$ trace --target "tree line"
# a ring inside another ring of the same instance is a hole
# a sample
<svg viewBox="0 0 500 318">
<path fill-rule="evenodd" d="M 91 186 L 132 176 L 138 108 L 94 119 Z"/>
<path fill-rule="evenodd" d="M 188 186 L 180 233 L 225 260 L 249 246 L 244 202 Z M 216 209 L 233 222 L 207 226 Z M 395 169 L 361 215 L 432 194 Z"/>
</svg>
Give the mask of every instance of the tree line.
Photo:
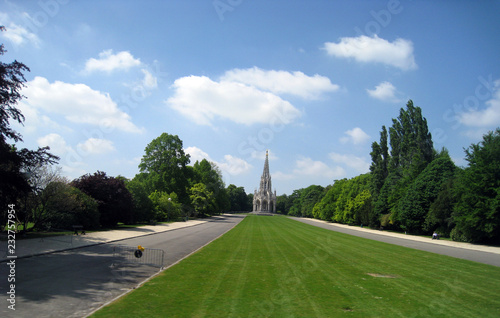
<svg viewBox="0 0 500 318">
<path fill-rule="evenodd" d="M 379 142 L 373 142 L 370 155 L 372 160 L 369 173 L 360 175 L 350 179 L 335 180 L 333 184 L 326 187 L 314 185 L 294 191 L 290 196 L 282 195 L 277 198 L 277 212 L 284 214 L 314 218 L 351 225 L 360 225 L 426 235 L 436 232 L 457 241 L 500 244 L 500 127 L 483 136 L 483 140 L 465 149 L 465 156 L 468 166 L 464 168 L 455 165 L 446 149 L 436 150 L 433 146 L 432 136 L 428 129 L 426 118 L 422 116 L 422 109 L 413 105 L 413 101 L 409 100 L 405 108 L 401 108 L 398 117 L 392 119 L 392 124 L 388 129 L 382 125 Z"/>
</svg>

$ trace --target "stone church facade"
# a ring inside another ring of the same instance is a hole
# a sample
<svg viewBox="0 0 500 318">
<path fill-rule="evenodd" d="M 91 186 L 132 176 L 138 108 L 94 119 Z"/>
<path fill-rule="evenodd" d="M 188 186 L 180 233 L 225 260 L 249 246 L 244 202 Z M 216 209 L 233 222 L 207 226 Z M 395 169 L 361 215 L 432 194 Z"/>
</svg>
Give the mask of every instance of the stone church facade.
<svg viewBox="0 0 500 318">
<path fill-rule="evenodd" d="M 266 155 L 263 173 L 261 177 L 260 185 L 259 190 L 255 190 L 254 194 L 253 203 L 253 212 L 257 212 L 276 213 L 276 190 L 272 191 L 271 176 L 269 172 L 269 168 L 268 151 L 266 151 Z"/>
</svg>

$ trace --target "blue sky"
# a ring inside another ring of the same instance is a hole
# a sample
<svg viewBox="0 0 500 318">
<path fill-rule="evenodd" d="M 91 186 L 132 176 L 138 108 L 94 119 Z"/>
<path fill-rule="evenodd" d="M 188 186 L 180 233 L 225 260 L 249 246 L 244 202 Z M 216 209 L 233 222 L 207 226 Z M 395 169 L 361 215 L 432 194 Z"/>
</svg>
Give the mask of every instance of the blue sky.
<svg viewBox="0 0 500 318">
<path fill-rule="evenodd" d="M 193 163 L 204 158 L 216 163 L 222 171 L 225 183 L 244 187 L 250 193 L 258 186 L 268 148 L 273 185 L 279 195 L 314 184 L 325 186 L 340 178 L 350 178 L 369 171 L 371 143 L 378 140 L 382 124 L 388 126 L 410 99 L 423 110 L 437 150 L 446 147 L 457 164 L 465 166 L 463 148 L 480 141 L 483 134 L 500 126 L 500 1 L 264 1 L 252 0 L 144 1 L 83 1 L 67 0 L 1 1 L 0 23 L 8 28 L 0 36 L 8 51 L 3 57 L 4 62 L 19 60 L 31 68 L 23 94 L 27 97 L 19 106 L 26 118 L 24 127 L 16 126 L 24 138 L 23 147 L 49 146 L 60 158 L 61 173 L 71 179 L 100 170 L 112 176 L 121 175 L 131 178 L 135 175 L 147 144 L 164 132 L 179 136 Z"/>
</svg>

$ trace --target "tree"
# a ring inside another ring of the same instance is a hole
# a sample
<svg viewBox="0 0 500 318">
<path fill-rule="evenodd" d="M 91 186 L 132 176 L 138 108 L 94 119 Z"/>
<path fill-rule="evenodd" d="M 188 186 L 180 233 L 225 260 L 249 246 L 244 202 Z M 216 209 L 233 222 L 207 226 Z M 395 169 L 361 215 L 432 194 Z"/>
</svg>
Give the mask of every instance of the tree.
<svg viewBox="0 0 500 318">
<path fill-rule="evenodd" d="M 111 177 L 107 176 L 105 172 L 98 171 L 92 175 L 87 174 L 71 182 L 71 185 L 81 190 L 81 191 L 95 199 L 98 203 L 98 209 L 100 213 L 100 224 L 104 227 L 115 227 L 119 221 L 128 224 L 133 223 L 133 200 L 132 196 L 126 187 L 124 181 L 118 178 Z"/>
<path fill-rule="evenodd" d="M 145 185 L 136 178 L 126 182 L 126 186 L 132 196 L 133 204 L 133 217 L 136 222 L 148 222 L 154 219 L 153 203 L 149 197 Z"/>
<path fill-rule="evenodd" d="M 453 218 L 456 224 L 451 234 L 454 240 L 500 244 L 500 128 L 496 128 L 495 132 L 490 132 L 483 136 L 483 140 L 476 144 L 472 144 L 469 148 L 465 150 L 467 160 L 469 164 L 467 168 L 461 173 L 457 181 L 456 197 L 457 201 L 453 213 Z"/>
<path fill-rule="evenodd" d="M 35 151 L 29 150 L 24 148 L 19 150 L 13 145 L 8 144 L 8 139 L 17 142 L 22 142 L 22 136 L 10 127 L 10 119 L 22 125 L 25 119 L 22 113 L 16 106 L 18 102 L 22 99 L 21 90 L 25 85 L 26 80 L 23 73 L 31 71 L 26 65 L 17 61 L 7 63 L 0 62 L 0 206 L 16 203 L 21 197 L 25 203 L 32 189 L 28 181 L 29 174 L 31 167 L 36 167 L 40 165 L 56 163 L 59 158 L 53 155 L 48 152 L 49 147 L 39 148 Z M 21 214 L 27 215 L 31 212 L 26 210 L 27 206 L 22 209 L 17 211 Z M 0 44 L 0 56 L 4 55 L 6 51 L 3 44 Z M 6 220 L 6 210 L 2 208 L 2 221 Z M 4 27 L 0 25 L 0 31 L 5 31 Z"/>
<path fill-rule="evenodd" d="M 174 220 L 182 215 L 182 207 L 178 200 L 178 196 L 174 193 L 168 194 L 164 192 L 159 191 L 155 191 L 149 195 L 149 199 L 151 200 L 153 208 L 154 214 L 154 219 L 157 221 L 163 221 Z"/>
<path fill-rule="evenodd" d="M 400 200 L 405 194 L 409 186 L 434 158 L 435 154 L 433 147 L 432 137 L 428 129 L 426 118 L 422 116 L 422 111 L 420 107 L 415 107 L 411 99 L 406 103 L 406 109 L 401 108 L 398 118 L 392 118 L 392 124 L 388 132 L 383 125 L 382 129 L 380 143 L 373 142 L 371 151 L 372 162 L 370 169 L 373 176 L 371 188 L 373 199 L 373 215 L 370 219 L 372 223 L 379 219 L 384 219 L 384 225 L 391 225 L 397 228 L 399 219 L 397 207 Z M 389 134 L 390 156 L 386 140 Z"/>
<path fill-rule="evenodd" d="M 140 172 L 144 174 L 142 178 L 145 179 L 147 188 L 150 193 L 156 190 L 168 193 L 175 192 L 179 197 L 180 202 L 187 204 L 189 203 L 189 197 L 187 192 L 187 188 L 189 184 L 188 179 L 188 169 L 185 167 L 190 163 L 189 154 L 184 153 L 182 142 L 177 135 L 171 135 L 164 133 L 149 143 L 145 149 L 145 153 L 139 165 Z"/>
<path fill-rule="evenodd" d="M 237 187 L 233 184 L 230 184 L 227 188 L 226 192 L 227 191 L 230 203 L 230 211 L 249 211 L 253 210 L 251 205 L 248 201 L 248 197 L 243 187 Z"/>
<path fill-rule="evenodd" d="M 100 228 L 100 215 L 97 201 L 76 188 L 71 186 L 64 181 L 58 180 L 49 183 L 43 190 L 42 195 L 44 204 L 43 213 L 43 217 L 37 227 L 41 229 L 69 230 L 74 225 L 81 225 L 87 230 Z"/>
<path fill-rule="evenodd" d="M 453 178 L 455 174 L 456 168 L 447 151 L 444 151 L 424 169 L 410 186 L 402 198 L 399 202 L 398 207 L 399 214 L 398 215 L 400 224 L 403 229 L 412 233 L 424 233 L 424 224 L 431 205 L 435 201 L 445 182 Z"/>
<path fill-rule="evenodd" d="M 190 195 L 191 203 L 193 207 L 196 214 L 201 216 L 214 214 L 210 212 L 214 207 L 214 197 L 212 192 L 208 190 L 204 183 L 196 183 L 190 190 Z"/>
<path fill-rule="evenodd" d="M 206 186 L 209 191 L 213 193 L 215 201 L 214 204 L 214 209 L 211 213 L 217 213 L 230 210 L 230 200 L 223 181 L 222 173 L 216 164 L 205 159 L 204 158 L 201 162 L 197 161 L 193 166 L 194 176 L 195 181 L 194 181 L 193 185 L 197 183 L 202 183 Z"/>
</svg>

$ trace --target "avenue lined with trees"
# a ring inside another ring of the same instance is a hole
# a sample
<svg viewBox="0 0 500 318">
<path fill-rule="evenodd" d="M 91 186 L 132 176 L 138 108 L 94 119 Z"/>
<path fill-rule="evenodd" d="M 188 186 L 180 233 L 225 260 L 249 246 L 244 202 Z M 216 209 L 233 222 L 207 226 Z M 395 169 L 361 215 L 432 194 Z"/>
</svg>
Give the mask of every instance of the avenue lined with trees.
<svg viewBox="0 0 500 318">
<path fill-rule="evenodd" d="M 56 229 L 68 229 L 77 223 L 87 229 L 112 228 L 119 223 L 129 224 L 158 222 L 214 215 L 229 211 L 251 211 L 253 195 L 245 192 L 244 188 L 233 185 L 225 186 L 220 169 L 215 164 L 204 159 L 190 167 L 190 156 L 184 152 L 182 140 L 176 135 L 163 133 L 148 144 L 139 166 L 139 174 L 130 180 L 121 176 L 109 176 L 102 171 L 84 175 L 72 181 L 62 178 L 54 165 L 60 159 L 49 152 L 49 147 L 34 150 L 20 149 L 14 144 L 22 142 L 22 136 L 11 127 L 10 120 L 23 125 L 24 117 L 16 105 L 23 97 L 21 91 L 26 80 L 23 74 L 30 69 L 18 61 L 0 64 L 0 203 L 5 207 L 9 204 L 16 204 L 18 230 L 22 231 Z M 500 127 L 484 136 L 482 141 L 467 148 L 464 154 L 469 166 L 462 168 L 455 166 L 446 149 L 435 150 L 423 111 L 410 100 L 388 128 L 382 126 L 379 142 L 372 143 L 370 172 L 350 179 L 335 180 L 333 184 L 326 187 L 314 185 L 277 198 L 277 213 L 307 217 L 353 225 L 360 225 L 428 235 L 435 231 L 459 241 L 500 244 Z M 1 222 L 6 225 L 7 218 L 6 209 L 2 209 Z M 0 56 L 5 53 L 4 45 L 0 45 Z"/>
</svg>

